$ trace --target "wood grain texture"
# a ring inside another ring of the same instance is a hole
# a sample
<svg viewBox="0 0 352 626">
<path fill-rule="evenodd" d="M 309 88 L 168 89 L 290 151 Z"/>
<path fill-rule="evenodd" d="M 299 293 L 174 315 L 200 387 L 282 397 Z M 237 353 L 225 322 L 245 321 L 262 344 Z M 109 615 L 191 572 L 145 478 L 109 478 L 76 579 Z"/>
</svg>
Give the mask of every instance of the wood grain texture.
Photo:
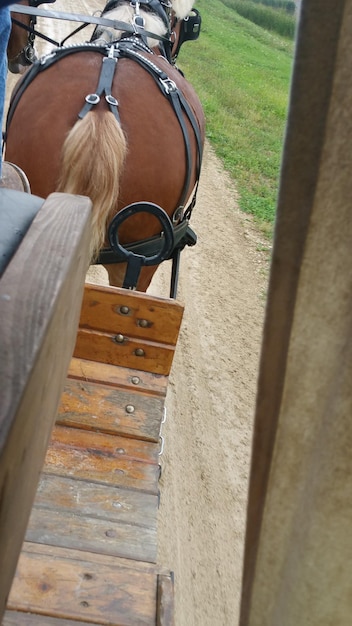
<svg viewBox="0 0 352 626">
<path fill-rule="evenodd" d="M 82 516 L 92 517 L 139 526 L 155 528 L 157 520 L 158 496 L 134 490 L 64 477 L 42 473 L 40 479 L 34 504 L 36 507 L 78 514 Z"/>
<path fill-rule="evenodd" d="M 302 1 L 287 132 L 282 167 L 275 237 L 258 388 L 250 484 L 240 626 L 350 625 L 351 621 L 352 481 L 351 445 L 352 439 L 352 347 L 351 198 L 352 194 L 351 161 L 352 122 L 349 111 L 352 94 L 351 66 L 352 60 L 352 15 L 350 2 L 325 3 Z"/>
<path fill-rule="evenodd" d="M 157 442 L 159 441 L 160 424 L 164 413 L 164 400 L 158 396 L 154 397 L 134 390 L 122 390 L 99 384 L 73 380 L 68 379 L 62 396 L 56 424 L 77 427 L 112 434 L 127 436 Z"/>
<path fill-rule="evenodd" d="M 9 597 L 8 610 L 29 611 L 51 616 L 63 620 L 79 620 L 101 625 L 118 626 L 155 625 L 156 597 L 157 578 L 154 568 L 138 568 L 133 564 L 129 567 L 126 560 L 106 558 L 79 550 L 64 550 L 50 546 L 38 546 L 25 544 L 18 565 L 17 574 Z"/>
<path fill-rule="evenodd" d="M 172 345 L 176 345 L 182 319 L 184 306 L 172 299 L 164 299 L 150 296 L 140 292 L 135 292 L 113 287 L 102 287 L 86 284 L 84 295 L 80 325 L 85 328 L 98 330 L 108 333 L 119 333 L 136 338 Z M 126 309 L 128 313 L 122 313 L 122 306 Z"/>
<path fill-rule="evenodd" d="M 76 620 L 59 619 L 51 617 L 47 615 L 39 615 L 36 613 L 20 612 L 7 610 L 4 615 L 2 626 L 89 626 L 95 622 L 78 621 Z"/>
<path fill-rule="evenodd" d="M 77 560 L 92 561 L 100 567 L 104 567 L 113 568 L 115 564 L 119 567 L 136 570 L 136 571 L 151 574 L 155 573 L 156 569 L 154 564 L 139 561 L 135 561 L 119 557 L 110 556 L 105 554 L 91 554 L 78 549 L 58 547 L 24 541 L 23 546 L 23 552 L 30 555 L 35 555 L 45 557 L 49 560 L 54 560 L 59 557 L 65 560 Z M 160 573 L 167 575 L 170 571 L 160 568 Z"/>
<path fill-rule="evenodd" d="M 157 594 L 157 605 L 156 626 L 174 626 L 174 591 L 172 574 L 166 575 L 160 574 L 158 575 Z"/>
<path fill-rule="evenodd" d="M 0 617 L 3 612 L 18 558 L 35 492 L 60 398 L 75 340 L 87 266 L 91 207 L 89 199 L 53 193 L 44 203 L 0 281 L 1 356 L 0 367 L 0 499 Z"/>
<path fill-rule="evenodd" d="M 62 476 L 74 476 L 78 479 L 89 480 L 106 484 L 138 489 L 150 493 L 158 494 L 158 485 L 159 471 L 158 460 L 159 446 L 155 443 L 97 433 L 71 428 L 56 426 L 52 434 L 51 444 L 46 456 L 44 470 L 45 472 Z"/>
<path fill-rule="evenodd" d="M 129 336 L 125 336 L 121 343 L 116 340 L 117 335 L 93 330 L 88 330 L 80 327 L 77 336 L 76 345 L 74 351 L 74 356 L 84 359 L 111 364 L 117 366 L 127 367 L 163 375 L 168 375 L 170 372 L 175 350 L 174 346 L 170 344 L 163 344 Z M 137 354 L 141 350 L 141 355 Z"/>
<path fill-rule="evenodd" d="M 34 506 L 30 518 L 26 534 L 26 540 L 35 543 L 39 543 L 68 548 L 73 548 L 99 554 L 103 554 L 152 563 L 156 562 L 156 527 L 136 526 L 132 524 L 116 522 L 112 519 L 107 519 L 91 515 L 83 515 L 79 512 L 56 510 Z"/>
<path fill-rule="evenodd" d="M 183 308 L 177 301 L 151 297 L 139 292 L 132 292 L 121 289 L 95 286 L 86 284 L 78 334 L 74 353 L 75 357 L 167 376 L 170 372 L 183 314 Z"/>
<path fill-rule="evenodd" d="M 140 390 L 146 393 L 157 394 L 165 397 L 167 388 L 168 376 L 141 371 L 137 371 L 129 368 L 119 367 L 103 363 L 76 358 L 74 357 L 71 361 L 68 373 L 68 377 L 89 382 L 101 383 L 124 389 Z"/>
</svg>

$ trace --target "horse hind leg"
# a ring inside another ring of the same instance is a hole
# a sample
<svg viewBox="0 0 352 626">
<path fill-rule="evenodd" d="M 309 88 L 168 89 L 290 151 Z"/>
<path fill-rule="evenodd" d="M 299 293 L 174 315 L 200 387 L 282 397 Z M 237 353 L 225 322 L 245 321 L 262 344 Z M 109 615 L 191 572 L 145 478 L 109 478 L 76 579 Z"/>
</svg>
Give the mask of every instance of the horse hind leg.
<svg viewBox="0 0 352 626">
<path fill-rule="evenodd" d="M 122 287 L 123 285 L 126 272 L 127 264 L 125 263 L 120 263 L 116 264 L 111 264 L 104 266 L 108 273 L 109 283 L 111 286 L 118 287 Z M 153 276 L 158 266 L 151 266 L 142 268 L 140 274 L 137 285 L 136 289 L 139 291 L 146 292 L 151 282 Z"/>
<path fill-rule="evenodd" d="M 107 271 L 108 275 L 109 283 L 111 286 L 118 287 L 122 287 L 124 281 L 124 277 L 126 272 L 127 263 L 120 263 L 118 264 L 110 264 L 104 266 Z"/>
</svg>

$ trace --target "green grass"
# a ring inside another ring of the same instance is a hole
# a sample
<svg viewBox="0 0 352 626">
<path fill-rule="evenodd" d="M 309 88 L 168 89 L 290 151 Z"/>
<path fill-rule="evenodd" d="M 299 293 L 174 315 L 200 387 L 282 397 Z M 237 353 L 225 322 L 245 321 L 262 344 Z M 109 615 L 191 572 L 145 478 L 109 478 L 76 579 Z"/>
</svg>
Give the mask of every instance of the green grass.
<svg viewBox="0 0 352 626">
<path fill-rule="evenodd" d="M 207 123 L 207 136 L 221 160 L 235 182 L 240 198 L 240 206 L 243 211 L 253 214 L 258 221 L 269 230 L 274 220 L 281 158 L 288 102 L 289 88 L 293 54 L 293 42 L 255 25 L 219 0 L 198 0 L 196 5 L 202 16 L 202 28 L 199 40 L 184 44 L 177 63 L 197 91 L 205 111 Z"/>
<path fill-rule="evenodd" d="M 293 39 L 295 31 L 295 19 L 294 15 L 283 8 L 276 7 L 265 4 L 261 1 L 253 0 L 221 0 L 225 5 L 234 10 L 241 16 L 266 29 L 266 30 L 273 31 L 282 36 Z"/>
</svg>

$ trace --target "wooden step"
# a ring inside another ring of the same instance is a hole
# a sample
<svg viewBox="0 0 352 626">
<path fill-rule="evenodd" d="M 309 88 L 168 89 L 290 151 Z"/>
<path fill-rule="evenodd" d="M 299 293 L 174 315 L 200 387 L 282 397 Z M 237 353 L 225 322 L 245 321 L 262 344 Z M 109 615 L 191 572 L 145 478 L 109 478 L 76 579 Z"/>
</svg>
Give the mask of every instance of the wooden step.
<svg viewBox="0 0 352 626">
<path fill-rule="evenodd" d="M 90 285 L 86 285 L 83 302 L 80 322 L 74 356 L 85 359 L 165 375 L 169 375 L 183 314 L 183 307 L 174 300 L 166 300 L 126 290 Z"/>
<path fill-rule="evenodd" d="M 140 440 L 97 433 L 79 429 L 56 426 L 53 431 L 51 442 L 46 457 L 44 468 L 45 472 L 62 476 L 68 476 L 114 486 L 119 486 L 136 489 L 140 491 L 157 494 L 159 473 L 158 456 L 160 448 L 159 444 Z"/>
<path fill-rule="evenodd" d="M 138 371 L 125 367 L 117 367 L 109 364 L 77 358 L 72 358 L 68 372 L 68 378 L 72 378 L 89 382 L 96 382 L 117 387 L 120 389 L 133 389 L 143 391 L 147 394 L 155 394 L 165 397 L 168 381 L 168 377 L 164 375 L 150 373 L 145 371 Z"/>
<path fill-rule="evenodd" d="M 84 551 L 39 545 L 26 542 L 23 547 L 15 579 L 8 602 L 8 609 L 4 616 L 3 626 L 15 624 L 66 626 L 72 623 L 94 624 L 116 626 L 155 625 L 158 612 L 158 597 L 162 600 L 161 607 L 163 615 L 171 608 L 172 602 L 167 583 L 172 583 L 170 574 L 162 574 L 163 581 L 159 581 L 155 566 L 147 566 L 123 559 L 95 555 Z M 163 594 L 159 588 L 161 584 Z M 42 622 L 37 617 L 41 616 Z"/>
<path fill-rule="evenodd" d="M 159 438 L 160 424 L 164 409 L 164 398 L 133 389 L 117 389 L 107 385 L 92 383 L 85 381 L 68 379 L 61 400 L 57 423 L 63 425 L 77 427 L 84 429 L 102 432 L 108 434 L 118 435 L 158 442 Z"/>
</svg>

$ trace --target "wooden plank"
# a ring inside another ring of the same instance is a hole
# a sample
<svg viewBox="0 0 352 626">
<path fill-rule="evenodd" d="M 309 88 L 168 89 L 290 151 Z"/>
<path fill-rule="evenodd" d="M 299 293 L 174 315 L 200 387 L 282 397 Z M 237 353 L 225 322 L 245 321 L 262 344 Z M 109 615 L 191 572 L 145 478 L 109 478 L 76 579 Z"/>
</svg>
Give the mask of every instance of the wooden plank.
<svg viewBox="0 0 352 626">
<path fill-rule="evenodd" d="M 118 463 L 122 459 L 134 460 L 148 464 L 157 464 L 158 460 L 159 446 L 153 442 L 149 442 L 101 433 L 97 433 L 63 426 L 55 426 L 53 430 L 50 445 L 48 452 L 53 455 L 65 447 L 69 450 L 85 450 L 97 456 L 97 458 L 108 459 Z"/>
<path fill-rule="evenodd" d="M 165 397 L 168 383 L 168 377 L 148 372 L 134 370 L 129 368 L 117 367 L 111 365 L 78 358 L 72 358 L 68 373 L 68 377 L 91 382 L 101 383 L 122 388 L 139 390 L 146 393 L 157 394 Z"/>
<path fill-rule="evenodd" d="M 96 483 L 42 473 L 37 490 L 34 507 L 56 510 L 68 513 L 78 513 L 84 516 L 116 521 L 137 526 L 156 527 L 157 520 L 158 496 L 124 488 Z"/>
<path fill-rule="evenodd" d="M 44 203 L 3 275 L 0 284 L 1 353 L 0 368 L 0 488 L 1 497 L 0 514 L 0 620 L 5 608 L 6 597 L 10 588 L 40 473 L 74 344 L 88 259 L 91 205 L 89 199 L 61 194 L 52 194 Z"/>
<path fill-rule="evenodd" d="M 133 337 L 172 345 L 176 345 L 182 319 L 184 306 L 174 300 L 155 297 L 139 292 L 135 292 L 113 287 L 102 287 L 86 284 L 82 308 L 80 327 L 97 330 L 108 333 L 121 334 Z"/>
<path fill-rule="evenodd" d="M 173 576 L 172 574 L 164 575 L 159 573 L 158 577 L 157 590 L 157 603 L 156 626 L 174 626 L 174 599 Z"/>
<path fill-rule="evenodd" d="M 47 615 L 40 615 L 33 613 L 10 611 L 6 611 L 3 619 L 2 626 L 90 626 L 96 622 L 85 622 L 74 620 L 61 619 L 53 618 Z"/>
<path fill-rule="evenodd" d="M 64 476 L 74 476 L 79 479 L 91 480 L 97 482 L 142 490 L 151 493 L 157 494 L 159 473 L 158 460 L 159 446 L 154 443 L 107 435 L 71 428 L 56 426 L 53 431 L 51 443 L 46 456 L 44 472 Z"/>
<path fill-rule="evenodd" d="M 175 350 L 174 346 L 170 344 L 163 344 L 142 339 L 137 339 L 124 335 L 121 343 L 115 339 L 120 337 L 118 334 L 110 334 L 102 332 L 87 330 L 80 327 L 77 336 L 76 345 L 74 351 L 74 356 L 84 359 L 106 363 L 112 365 L 133 368 L 137 370 L 149 371 L 157 374 L 168 375 L 170 372 Z"/>
<path fill-rule="evenodd" d="M 241 626 L 296 626 L 300 624 L 349 626 L 351 622 L 352 490 L 351 444 L 352 440 L 352 345 L 351 200 L 352 192 L 351 159 L 352 122 L 349 111 L 352 94 L 352 15 L 350 2 L 322 3 L 317 0 L 302 2 L 285 148 L 282 167 L 276 228 L 258 388 L 250 483 L 241 613 Z"/>
<path fill-rule="evenodd" d="M 105 554 L 100 554 L 96 553 L 92 554 L 77 549 L 58 547 L 24 541 L 23 546 L 23 552 L 29 554 L 40 555 L 50 561 L 59 557 L 66 560 L 92 560 L 101 567 L 113 568 L 115 565 L 129 569 L 133 569 L 139 572 L 143 572 L 151 574 L 155 574 L 156 570 L 155 564 L 139 561 L 135 561 L 119 557 L 110 556 Z M 162 568 L 158 568 L 158 573 L 168 575 L 169 571 Z"/>
<path fill-rule="evenodd" d="M 116 522 L 111 519 L 105 519 L 91 516 L 64 512 L 60 510 L 55 510 L 33 506 L 26 534 L 26 541 L 67 548 L 73 548 L 94 553 L 111 555 L 155 564 L 157 551 L 156 527 L 138 526 L 131 524 Z"/>
<path fill-rule="evenodd" d="M 25 544 L 20 558 L 14 583 L 9 597 L 8 610 L 28 612 L 35 612 L 42 615 L 49 615 L 58 619 L 87 621 L 101 625 L 118 626 L 155 625 L 156 579 L 155 570 L 126 566 L 126 561 L 121 561 L 117 558 L 103 560 L 100 556 L 76 550 L 65 550 L 49 546 L 29 546 Z"/>
<path fill-rule="evenodd" d="M 66 383 L 58 413 L 57 424 L 82 428 L 111 434 L 122 435 L 157 442 L 159 441 L 160 424 L 164 414 L 164 399 L 159 396 L 155 397 L 142 393 L 122 390 L 99 384 L 73 380 L 68 379 Z"/>
</svg>

